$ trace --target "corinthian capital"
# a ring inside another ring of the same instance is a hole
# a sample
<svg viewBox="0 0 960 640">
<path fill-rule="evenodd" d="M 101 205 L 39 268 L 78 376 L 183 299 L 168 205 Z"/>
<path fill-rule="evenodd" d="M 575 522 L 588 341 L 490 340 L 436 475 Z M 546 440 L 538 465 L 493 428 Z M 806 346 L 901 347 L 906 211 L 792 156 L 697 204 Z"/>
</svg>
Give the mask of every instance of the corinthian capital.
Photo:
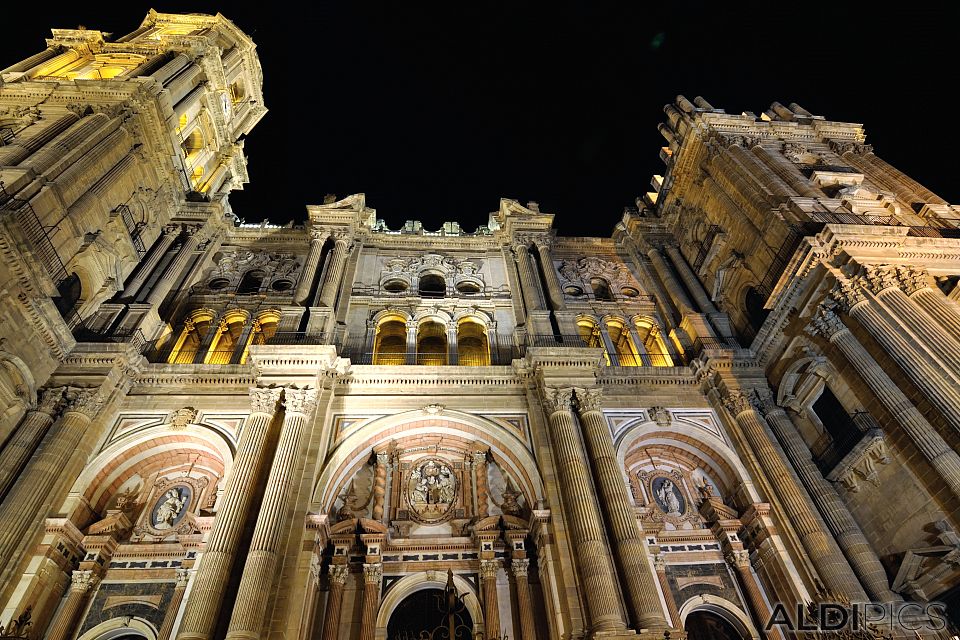
<svg viewBox="0 0 960 640">
<path fill-rule="evenodd" d="M 325 228 L 319 227 L 315 227 L 310 229 L 309 233 L 312 241 L 316 241 L 325 242 L 327 238 L 329 238 L 331 234 L 330 230 Z"/>
<path fill-rule="evenodd" d="M 55 416 L 61 407 L 61 403 L 66 387 L 44 388 L 40 392 L 38 401 L 36 411 L 44 413 L 50 416 Z"/>
<path fill-rule="evenodd" d="M 525 558 L 523 559 L 513 559 L 510 564 L 513 574 L 517 577 L 527 578 L 528 574 L 530 560 Z"/>
<path fill-rule="evenodd" d="M 731 550 L 726 557 L 727 562 L 732 566 L 736 568 L 749 568 L 750 564 L 749 551 L 740 549 L 738 550 Z"/>
<path fill-rule="evenodd" d="M 302 389 L 286 388 L 284 394 L 284 404 L 287 412 L 293 412 L 307 415 L 311 415 L 316 405 L 317 397 L 317 389 Z"/>
<path fill-rule="evenodd" d="M 383 568 L 382 564 L 378 563 L 368 564 L 363 564 L 364 580 L 366 584 L 380 584 L 382 578 Z"/>
<path fill-rule="evenodd" d="M 830 341 L 835 335 L 847 330 L 847 328 L 836 313 L 829 308 L 821 305 L 816 314 L 807 327 L 807 331 L 814 335 L 820 335 Z"/>
<path fill-rule="evenodd" d="M 349 567 L 346 565 L 330 565 L 328 569 L 330 582 L 331 584 L 344 585 L 349 572 Z"/>
<path fill-rule="evenodd" d="M 69 387 L 64 395 L 64 413 L 71 412 L 79 413 L 84 415 L 91 419 L 95 417 L 104 403 L 105 399 L 98 388 L 79 388 Z"/>
<path fill-rule="evenodd" d="M 897 276 L 900 286 L 909 296 L 919 291 L 928 288 L 933 288 L 929 273 L 925 270 L 920 268 L 906 267 L 900 266 L 897 270 Z"/>
<path fill-rule="evenodd" d="M 499 560 L 480 560 L 480 574 L 482 580 L 495 580 L 500 566 Z"/>
<path fill-rule="evenodd" d="M 586 413 L 594 411 L 598 412 L 602 412 L 602 390 L 598 388 L 587 389 L 577 388 L 575 394 L 578 407 L 581 413 Z"/>
<path fill-rule="evenodd" d="M 100 580 L 100 578 L 90 570 L 76 570 L 72 572 L 72 589 L 77 592 L 85 593 L 96 587 Z"/>
<path fill-rule="evenodd" d="M 723 404 L 732 415 L 736 417 L 743 413 L 756 409 L 754 403 L 757 399 L 750 393 L 738 389 L 730 391 L 723 398 Z"/>
<path fill-rule="evenodd" d="M 863 280 L 871 292 L 878 293 L 890 288 L 897 288 L 901 285 L 894 267 L 887 265 L 871 265 L 865 267 Z"/>
<path fill-rule="evenodd" d="M 543 398 L 545 406 L 553 413 L 563 411 L 570 411 L 573 397 L 573 388 L 553 389 L 548 388 L 543 390 Z"/>
<path fill-rule="evenodd" d="M 771 390 L 766 388 L 759 388 L 754 390 L 754 405 L 765 415 L 769 415 L 775 412 L 783 410 L 777 403 Z"/>
<path fill-rule="evenodd" d="M 271 415 L 275 413 L 280 397 L 282 388 L 250 388 L 250 397 L 252 413 L 261 413 Z"/>
<path fill-rule="evenodd" d="M 858 304 L 866 300 L 864 289 L 865 280 L 861 279 L 853 280 L 843 278 L 839 280 L 834 288 L 831 292 L 831 296 L 841 310 L 848 311 Z"/>
</svg>

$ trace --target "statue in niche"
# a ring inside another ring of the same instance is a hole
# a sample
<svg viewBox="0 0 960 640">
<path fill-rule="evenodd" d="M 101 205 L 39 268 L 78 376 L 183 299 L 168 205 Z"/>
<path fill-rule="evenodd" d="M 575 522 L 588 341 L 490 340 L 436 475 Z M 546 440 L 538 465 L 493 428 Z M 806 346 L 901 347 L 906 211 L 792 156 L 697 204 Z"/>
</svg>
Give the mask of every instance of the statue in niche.
<svg viewBox="0 0 960 640">
<path fill-rule="evenodd" d="M 653 480 L 652 487 L 655 498 L 658 506 L 665 514 L 673 516 L 682 516 L 685 510 L 684 500 L 671 479 L 663 477 L 658 477 Z"/>
<path fill-rule="evenodd" d="M 179 519 L 182 512 L 183 512 L 189 498 L 189 491 L 184 487 L 175 487 L 168 490 L 160 499 L 154 511 L 153 520 L 153 528 L 160 530 L 171 529 Z"/>
</svg>

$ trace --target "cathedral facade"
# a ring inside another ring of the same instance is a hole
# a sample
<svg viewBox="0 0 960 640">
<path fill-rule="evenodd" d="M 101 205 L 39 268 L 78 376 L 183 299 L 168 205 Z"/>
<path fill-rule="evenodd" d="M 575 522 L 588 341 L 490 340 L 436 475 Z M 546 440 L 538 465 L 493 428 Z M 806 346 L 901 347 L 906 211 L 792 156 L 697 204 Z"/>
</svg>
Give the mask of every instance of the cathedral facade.
<svg viewBox="0 0 960 640">
<path fill-rule="evenodd" d="M 304 225 L 240 224 L 227 198 L 248 180 L 242 139 L 266 113 L 255 43 L 224 16 L 151 14 L 136 31 L 112 40 L 99 31 L 54 29 L 46 49 L 0 71 L 0 621 L 12 636 L 61 640 L 257 638 L 360 640 L 439 637 L 541 640 L 585 638 L 792 638 L 792 627 L 767 625 L 777 608 L 821 602 L 908 604 L 924 639 L 949 635 L 932 628 L 929 602 L 955 602 L 960 572 L 960 207 L 952 206 L 873 153 L 860 124 L 829 121 L 794 104 L 736 115 L 681 96 L 665 107 L 663 173 L 606 237 L 558 237 L 538 203 L 502 199 L 487 224 L 470 233 L 453 221 L 432 232 L 413 220 L 392 231 L 360 194 L 308 206 Z"/>
</svg>

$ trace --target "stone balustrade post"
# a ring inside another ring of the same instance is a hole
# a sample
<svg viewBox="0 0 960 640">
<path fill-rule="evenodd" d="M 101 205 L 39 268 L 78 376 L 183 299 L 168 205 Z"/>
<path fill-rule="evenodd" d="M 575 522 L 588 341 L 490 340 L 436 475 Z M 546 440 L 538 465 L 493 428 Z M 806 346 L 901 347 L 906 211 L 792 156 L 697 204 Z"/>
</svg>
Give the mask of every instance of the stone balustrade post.
<svg viewBox="0 0 960 640">
<path fill-rule="evenodd" d="M 682 628 L 682 622 L 673 593 L 670 587 L 668 578 L 666 574 L 666 564 L 665 559 L 662 553 L 657 553 L 652 556 L 656 576 L 665 600 L 670 617 L 670 621 L 673 628 Z"/>
<path fill-rule="evenodd" d="M 80 617 L 84 611 L 89 597 L 96 589 L 101 578 L 91 570 L 74 570 L 72 576 L 72 583 L 66 601 L 56 617 L 47 636 L 47 640 L 69 640 L 74 637 L 80 622 Z"/>
<path fill-rule="evenodd" d="M 172 595 L 160 629 L 157 636 L 157 640 L 169 640 L 177 616 L 179 612 L 183 597 L 190 578 L 190 571 L 186 569 L 178 569 L 176 572 L 176 584 Z"/>
<path fill-rule="evenodd" d="M 528 578 L 529 564 L 529 559 L 516 558 L 511 560 L 510 566 L 514 577 L 517 601 L 518 614 L 521 630 L 519 637 L 525 640 L 537 640 L 536 626 Z"/>
<path fill-rule="evenodd" d="M 279 440 L 271 467 L 237 594 L 236 601 L 226 637 L 228 640 L 261 638 L 269 599 L 266 595 L 270 592 L 277 572 L 278 554 L 288 525 L 287 508 L 296 480 L 294 476 L 302 447 L 305 422 L 316 407 L 317 393 L 316 389 L 301 389 L 285 388 L 283 401 L 285 412 Z"/>
<path fill-rule="evenodd" d="M 173 260 L 156 281 L 146 299 L 144 303 L 157 307 L 164 301 L 181 274 L 184 268 L 199 244 L 200 225 L 188 225 L 185 229 L 187 236 Z"/>
<path fill-rule="evenodd" d="M 480 560 L 480 576 L 483 599 L 484 627 L 486 638 L 498 638 L 500 634 L 500 628 L 499 607 L 497 591 L 497 575 L 500 565 L 499 560 Z"/>
<path fill-rule="evenodd" d="M 318 306 L 333 307 L 338 291 L 340 287 L 346 261 L 351 251 L 351 240 L 347 233 L 339 232 L 332 235 L 335 240 L 334 245 L 330 252 L 329 263 L 321 290 L 318 297 Z"/>
<path fill-rule="evenodd" d="M 380 595 L 383 567 L 381 563 L 365 563 L 363 567 L 364 577 L 364 586 L 362 598 L 362 608 L 360 634 L 360 640 L 374 640 L 376 635 L 376 623 L 380 600 Z"/>
<path fill-rule="evenodd" d="M 234 463 L 208 543 L 199 565 L 177 637 L 180 640 L 205 640 L 211 637 L 220 613 L 224 592 L 227 587 L 244 527 L 244 522 L 250 512 L 257 482 L 267 457 L 266 444 L 282 389 L 254 388 L 250 390 L 252 412 L 242 430 Z"/>
<path fill-rule="evenodd" d="M 144 261 L 140 264 L 136 274 L 128 283 L 121 294 L 120 298 L 127 299 L 135 297 L 154 270 L 159 261 L 164 257 L 176 238 L 181 228 L 177 225 L 168 225 L 163 228 L 161 236 L 155 243 Z"/>
<path fill-rule="evenodd" d="M 591 626 L 594 632 L 623 632 L 627 627 L 621 612 L 615 574 L 612 566 L 596 495 L 593 491 L 590 475 L 576 429 L 571 407 L 573 388 L 544 389 L 544 402 L 549 415 L 549 426 L 558 478 L 562 493 L 565 518 L 569 524 L 577 562 Z"/>
<path fill-rule="evenodd" d="M 339 625 L 342 607 L 344 586 L 349 572 L 348 566 L 339 564 L 329 566 L 329 592 L 326 605 L 324 621 L 322 631 L 321 640 L 337 640 L 339 635 Z"/>
<path fill-rule="evenodd" d="M 783 408 L 777 405 L 770 390 L 758 390 L 757 396 L 766 419 L 789 457 L 790 461 L 855 572 L 871 597 L 875 600 L 887 602 L 900 599 L 890 590 L 884 569 L 878 557 L 834 487 L 823 476 L 812 459 L 810 451 Z"/>
<path fill-rule="evenodd" d="M 911 440 L 939 474 L 956 496 L 960 496 L 960 457 L 946 442 L 873 358 L 833 311 L 821 306 L 808 329 L 810 333 L 821 335 L 837 347 L 896 421 L 901 425 Z"/>
<path fill-rule="evenodd" d="M 598 389 L 578 389 L 575 392 L 584 439 L 594 473 L 594 480 L 600 494 L 603 511 L 612 535 L 611 540 L 615 556 L 621 568 L 620 575 L 625 587 L 627 603 L 636 629 L 654 629 L 667 627 L 662 610 L 656 581 L 647 559 L 647 548 L 628 493 L 625 478 L 619 467 L 609 427 L 602 413 L 602 391 Z"/>
<path fill-rule="evenodd" d="M 754 405 L 755 397 L 740 390 L 731 390 L 723 399 L 725 406 L 746 437 L 770 483 L 780 497 L 786 517 L 797 533 L 802 545 L 825 585 L 830 589 L 844 595 L 851 601 L 865 601 L 866 594 L 834 540 L 828 533 L 809 498 L 799 485 L 795 477 L 784 461 L 785 456 L 774 443 L 765 420 Z"/>
<path fill-rule="evenodd" d="M 0 453 L 0 500 L 13 484 L 21 470 L 27 463 L 36 448 L 54 421 L 60 410 L 65 387 L 43 389 L 39 392 L 38 405 L 24 416 L 13 435 Z"/>
<path fill-rule="evenodd" d="M 317 269 L 322 253 L 323 247 L 330 235 L 329 231 L 322 229 L 312 229 L 310 246 L 306 261 L 302 269 L 300 280 L 297 287 L 294 299 L 296 303 L 301 304 L 307 301 L 315 279 Z"/>
</svg>

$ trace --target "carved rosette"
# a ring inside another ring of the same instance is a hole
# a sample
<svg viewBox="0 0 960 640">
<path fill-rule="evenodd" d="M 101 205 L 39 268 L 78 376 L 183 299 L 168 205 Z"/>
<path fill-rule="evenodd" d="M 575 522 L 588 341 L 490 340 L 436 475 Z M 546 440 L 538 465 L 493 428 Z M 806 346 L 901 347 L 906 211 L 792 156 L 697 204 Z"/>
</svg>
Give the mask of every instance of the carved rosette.
<svg viewBox="0 0 960 640">
<path fill-rule="evenodd" d="M 529 563 L 530 563 L 529 559 L 513 559 L 511 562 L 511 568 L 515 577 L 524 579 L 528 577 Z"/>
<path fill-rule="evenodd" d="M 376 563 L 368 564 L 363 564 L 364 580 L 365 584 L 379 585 L 382 579 L 383 567 L 381 563 Z"/>
<path fill-rule="evenodd" d="M 591 412 L 602 412 L 602 390 L 598 388 L 588 389 L 577 388 L 575 391 L 577 405 L 581 414 L 585 414 Z"/>
<path fill-rule="evenodd" d="M 829 340 L 844 331 L 848 331 L 847 327 L 841 320 L 838 315 L 828 308 L 824 306 L 820 306 L 815 317 L 811 321 L 807 331 L 815 335 L 820 335 Z"/>
<path fill-rule="evenodd" d="M 497 572 L 500 567 L 500 560 L 480 560 L 480 572 L 481 580 L 496 580 Z"/>
<path fill-rule="evenodd" d="M 75 388 L 71 387 L 64 393 L 64 413 L 78 413 L 83 415 L 90 419 L 94 418 L 104 404 L 105 399 L 98 388 Z"/>
<path fill-rule="evenodd" d="M 758 409 L 755 405 L 756 397 L 748 391 L 738 390 L 729 391 L 722 399 L 724 405 L 731 414 L 736 417 L 744 413 Z"/>
<path fill-rule="evenodd" d="M 308 415 L 312 414 L 315 408 L 317 399 L 317 389 L 302 389 L 286 388 L 284 394 L 284 405 L 287 412 L 299 413 L 304 415 Z"/>
<path fill-rule="evenodd" d="M 269 415 L 273 415 L 276 411 L 282 390 L 281 388 L 250 388 L 251 413 L 257 413 Z"/>
<path fill-rule="evenodd" d="M 877 294 L 887 289 L 894 288 L 899 288 L 900 282 L 894 267 L 887 265 L 873 265 L 865 267 L 863 280 L 871 292 Z"/>
<path fill-rule="evenodd" d="M 918 268 L 908 267 L 899 267 L 897 270 L 897 277 L 900 286 L 909 296 L 922 290 L 933 287 L 929 274 L 926 270 Z"/>
<path fill-rule="evenodd" d="M 71 582 L 73 591 L 81 593 L 86 593 L 95 588 L 100 581 L 100 577 L 91 570 L 73 570 Z"/>
<path fill-rule="evenodd" d="M 53 417 L 58 413 L 61 408 L 61 404 L 66 388 L 64 387 L 50 388 L 42 389 L 39 394 L 39 399 L 35 411 L 46 414 Z"/>
<path fill-rule="evenodd" d="M 346 565 L 341 565 L 330 565 L 328 569 L 329 578 L 331 585 L 337 584 L 341 586 L 345 584 L 347 576 L 349 575 L 349 567 Z"/>
<path fill-rule="evenodd" d="M 543 400 L 546 407 L 551 413 L 564 412 L 569 412 L 571 408 L 573 396 L 573 388 L 553 389 L 548 389 L 543 390 Z"/>
</svg>

